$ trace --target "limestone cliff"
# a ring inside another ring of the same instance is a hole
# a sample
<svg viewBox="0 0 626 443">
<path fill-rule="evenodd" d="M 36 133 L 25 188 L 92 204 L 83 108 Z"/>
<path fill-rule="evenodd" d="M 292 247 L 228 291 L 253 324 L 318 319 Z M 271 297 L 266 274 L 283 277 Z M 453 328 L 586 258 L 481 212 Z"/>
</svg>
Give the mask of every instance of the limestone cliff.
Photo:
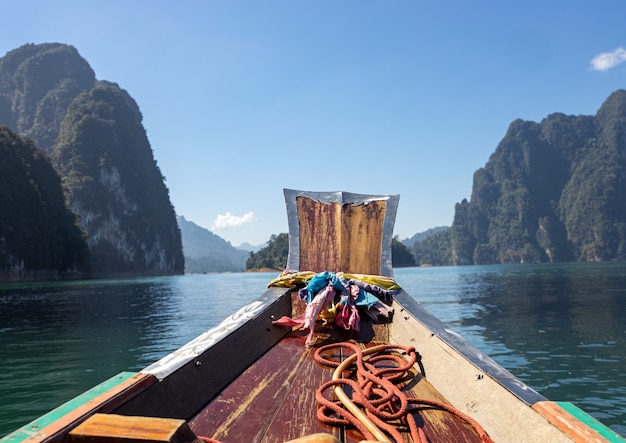
<svg viewBox="0 0 626 443">
<path fill-rule="evenodd" d="M 86 235 L 93 276 L 158 275 L 182 273 L 184 269 L 181 238 L 167 188 L 147 138 L 139 108 L 130 95 L 114 83 L 96 80 L 93 70 L 72 46 L 60 44 L 28 44 L 8 53 L 0 61 L 0 123 L 30 138 L 50 155 L 53 165 L 61 177 L 67 205 L 77 215 L 81 227 Z"/>
</svg>

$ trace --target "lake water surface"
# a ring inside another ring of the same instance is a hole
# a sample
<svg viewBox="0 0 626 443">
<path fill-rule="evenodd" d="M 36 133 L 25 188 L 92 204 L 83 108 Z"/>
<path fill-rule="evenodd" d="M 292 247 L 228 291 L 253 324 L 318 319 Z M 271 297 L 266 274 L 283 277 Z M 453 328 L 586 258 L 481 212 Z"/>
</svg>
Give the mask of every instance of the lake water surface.
<svg viewBox="0 0 626 443">
<path fill-rule="evenodd" d="M 171 277 L 0 285 L 0 437 L 23 425 L 119 372 L 140 370 L 197 336 L 261 294 L 276 273 L 242 273 L 175 276 Z M 404 268 L 394 270 L 396 280 L 422 305 L 507 369 L 551 400 L 572 402 L 622 435 L 626 433 L 626 263 L 575 263 L 568 264 L 471 266 L 463 267 Z"/>
</svg>

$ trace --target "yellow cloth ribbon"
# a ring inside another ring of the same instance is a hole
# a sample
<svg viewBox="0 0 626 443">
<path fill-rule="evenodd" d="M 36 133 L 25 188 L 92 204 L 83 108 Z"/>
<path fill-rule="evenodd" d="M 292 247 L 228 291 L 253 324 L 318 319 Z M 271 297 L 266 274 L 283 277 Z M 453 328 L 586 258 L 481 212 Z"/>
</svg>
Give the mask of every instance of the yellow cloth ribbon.
<svg viewBox="0 0 626 443">
<path fill-rule="evenodd" d="M 283 271 L 280 275 L 268 283 L 268 287 L 276 286 L 279 287 L 293 287 L 306 285 L 309 280 L 314 277 L 317 273 L 310 271 Z M 374 285 L 386 290 L 394 290 L 401 289 L 401 286 L 391 277 L 377 275 L 357 274 L 339 272 L 335 274 L 340 280 L 349 279 L 356 280 Z"/>
</svg>

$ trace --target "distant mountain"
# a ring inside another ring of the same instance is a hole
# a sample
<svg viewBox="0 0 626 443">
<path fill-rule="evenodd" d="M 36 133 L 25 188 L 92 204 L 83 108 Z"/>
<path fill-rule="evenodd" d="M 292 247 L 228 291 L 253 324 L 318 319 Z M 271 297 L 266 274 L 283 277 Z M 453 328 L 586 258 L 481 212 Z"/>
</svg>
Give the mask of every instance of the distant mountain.
<svg viewBox="0 0 626 443">
<path fill-rule="evenodd" d="M 422 241 L 431 236 L 439 232 L 449 229 L 449 227 L 445 226 L 438 226 L 440 227 L 435 227 L 419 233 L 414 234 L 412 237 L 402 240 L 401 241 L 402 244 L 409 248 L 417 242 Z"/>
<path fill-rule="evenodd" d="M 256 246 L 246 242 L 243 243 L 236 247 L 238 249 L 251 252 L 257 252 L 262 249 L 266 247 L 268 244 L 267 242 L 260 245 L 256 245 Z"/>
<path fill-rule="evenodd" d="M 434 228 L 430 235 L 420 237 L 408 247 L 415 260 L 418 265 L 432 265 L 439 266 L 452 264 L 451 253 L 450 230 L 449 226 L 442 228 Z"/>
<path fill-rule="evenodd" d="M 248 251 L 237 249 L 233 247 L 230 243 L 206 229 L 192 222 L 187 220 L 182 216 L 178 216 L 177 220 L 182 237 L 183 251 L 185 259 L 185 272 L 190 273 L 225 272 L 241 272 L 245 270 L 245 265 L 246 261 L 250 255 Z"/>
<path fill-rule="evenodd" d="M 92 276 L 98 277 L 178 274 L 184 270 L 181 239 L 169 193 L 155 160 L 142 123 L 142 115 L 135 101 L 115 83 L 96 80 L 93 70 L 72 46 L 54 43 L 24 45 L 0 58 L 0 122 L 14 131 L 31 139 L 50 156 L 52 164 L 60 176 L 68 208 L 76 215 L 87 240 Z"/>
</svg>

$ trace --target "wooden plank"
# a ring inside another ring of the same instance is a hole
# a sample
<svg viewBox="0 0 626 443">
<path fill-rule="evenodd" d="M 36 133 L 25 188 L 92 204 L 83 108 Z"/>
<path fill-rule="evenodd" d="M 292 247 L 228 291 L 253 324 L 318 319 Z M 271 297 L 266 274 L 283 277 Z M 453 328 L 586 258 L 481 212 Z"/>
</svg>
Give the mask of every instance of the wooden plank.
<svg viewBox="0 0 626 443">
<path fill-rule="evenodd" d="M 68 431 L 95 412 L 109 412 L 157 381 L 155 377 L 147 374 L 128 372 L 122 372 L 69 401 L 34 421 L 3 438 L 3 443 L 25 443 L 54 442 L 61 441 Z"/>
<path fill-rule="evenodd" d="M 319 432 L 328 432 L 317 421 L 315 413 L 304 412 L 315 408 L 315 391 L 310 392 L 308 385 L 318 383 L 311 350 L 304 347 L 304 337 L 286 337 L 255 363 L 234 382 L 223 390 L 218 396 L 190 421 L 190 425 L 195 434 L 217 439 L 224 443 L 239 442 L 284 441 Z M 324 372 L 319 368 L 318 373 Z"/>
<path fill-rule="evenodd" d="M 185 420 L 149 417 L 125 416 L 113 414 L 95 414 L 71 431 L 68 436 L 68 443 L 195 443 L 197 439 Z"/>
<path fill-rule="evenodd" d="M 552 424 L 560 429 L 567 435 L 571 437 L 574 442 L 612 443 L 625 442 L 626 440 L 569 402 L 558 402 L 544 401 L 534 404 L 533 408 L 549 420 Z"/>
<path fill-rule="evenodd" d="M 341 250 L 338 246 L 340 237 L 341 221 L 340 205 L 333 203 L 326 204 L 304 197 L 298 197 L 296 201 L 297 206 L 300 237 L 300 270 L 309 270 L 315 272 L 321 272 L 327 270 L 333 272 L 339 272 L 341 265 Z"/>
<path fill-rule="evenodd" d="M 383 227 L 388 203 L 384 200 L 377 200 L 358 205 L 349 204 L 342 207 L 342 211 L 341 264 L 341 270 L 349 272 L 377 275 L 381 275 L 381 259 L 383 236 Z"/>
<path fill-rule="evenodd" d="M 299 438 L 285 442 L 286 443 L 343 443 L 339 439 L 332 435 L 324 433 L 318 433 L 314 434 Z"/>
<path fill-rule="evenodd" d="M 292 382 L 282 405 L 275 415 L 262 440 L 263 443 L 274 443 L 298 438 L 317 433 L 328 433 L 340 439 L 341 429 L 324 425 L 317 418 L 318 404 L 316 400 L 316 392 L 321 385 L 332 378 L 332 371 L 315 362 L 314 356 L 315 348 L 304 349 L 304 342 L 303 338 L 298 338 L 294 343 L 303 349 L 304 358 L 302 366 Z M 338 358 L 339 356 L 329 355 L 329 357 Z"/>
<path fill-rule="evenodd" d="M 354 334 L 354 339 L 360 343 L 380 342 L 389 343 L 389 328 L 388 323 L 382 323 L 374 321 L 367 315 L 361 312 L 360 323 L 360 328 L 358 333 Z"/>
<path fill-rule="evenodd" d="M 307 349 L 304 345 L 304 332 L 294 331 L 290 336 L 284 338 L 220 393 L 190 421 L 192 429 L 199 435 L 215 438 L 225 443 L 232 441 L 270 442 L 283 441 L 321 432 L 329 433 L 339 436 L 343 431 L 338 428 L 329 428 L 319 422 L 316 417 L 318 405 L 315 399 L 316 390 L 332 377 L 332 371 L 317 364 L 313 358 L 314 349 Z M 363 318 L 363 330 L 367 330 L 365 340 L 385 340 L 388 336 L 386 324 L 374 324 L 367 318 Z M 323 328 L 318 325 L 315 342 L 323 343 L 350 338 L 339 328 Z M 294 317 L 303 312 L 306 305 L 298 298 L 297 291 L 291 293 Z"/>
</svg>

